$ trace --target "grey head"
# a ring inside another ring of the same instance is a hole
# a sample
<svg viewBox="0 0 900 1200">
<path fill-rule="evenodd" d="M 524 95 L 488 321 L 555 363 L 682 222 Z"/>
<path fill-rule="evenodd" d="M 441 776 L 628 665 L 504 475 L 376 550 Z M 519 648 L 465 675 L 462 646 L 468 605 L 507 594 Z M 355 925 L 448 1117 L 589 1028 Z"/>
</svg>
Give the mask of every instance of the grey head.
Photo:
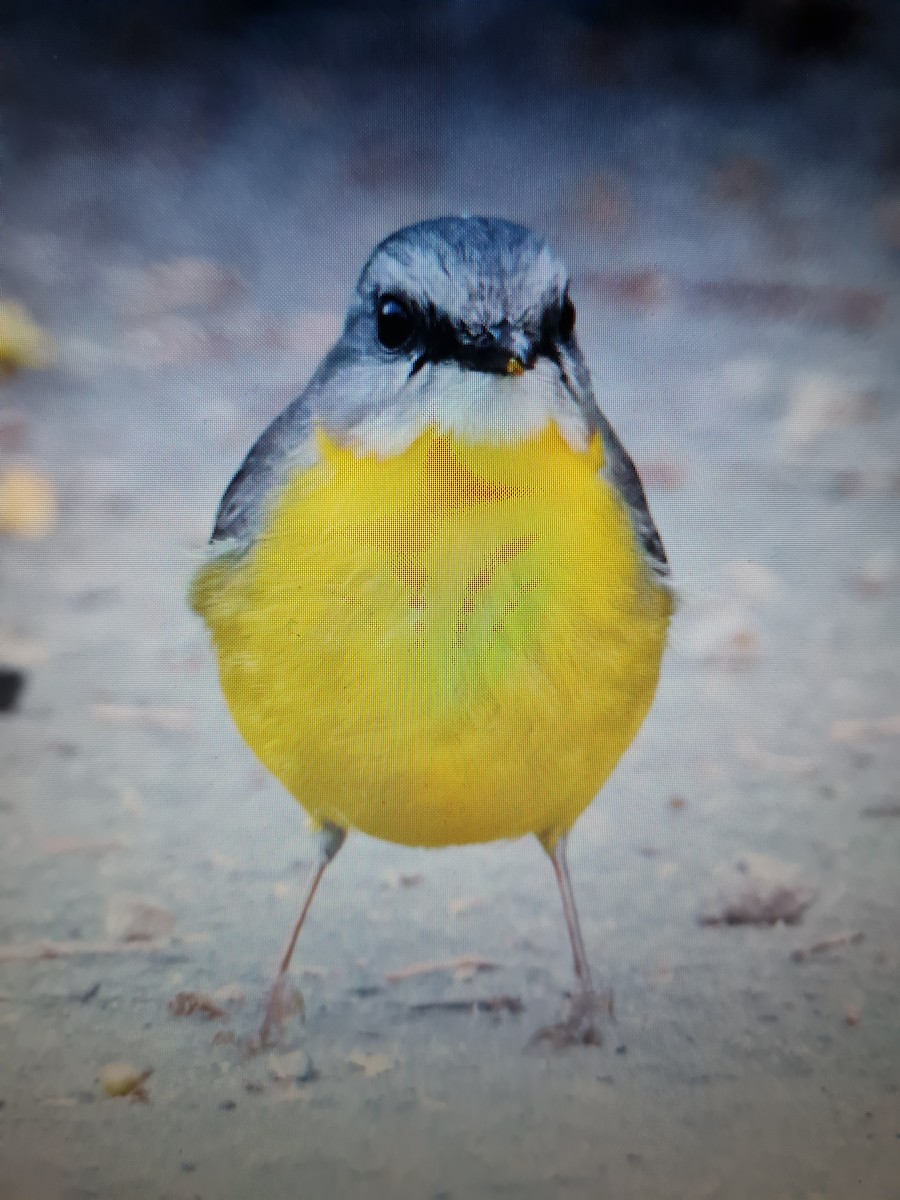
<svg viewBox="0 0 900 1200">
<path fill-rule="evenodd" d="M 603 437 L 607 475 L 623 497 L 649 562 L 658 577 L 668 574 L 665 555 L 634 466 L 598 406 L 575 330 L 576 317 L 567 270 L 545 242 L 525 227 L 494 217 L 447 217 L 402 228 L 377 246 L 364 266 L 351 301 L 341 337 L 320 364 L 302 395 L 274 421 L 254 446 L 223 497 L 212 539 L 245 547 L 254 541 L 264 509 L 294 471 L 316 462 L 315 427 L 359 452 L 386 456 L 403 451 L 427 426 L 479 441 L 512 443 L 537 434 L 552 420 L 573 448 L 584 449 L 596 431 Z"/>
<path fill-rule="evenodd" d="M 427 364 L 452 363 L 464 370 L 506 374 L 533 368 L 540 352 L 556 356 L 556 342 L 569 340 L 574 328 L 574 307 L 568 295 L 568 276 L 562 264 L 543 241 L 526 228 L 507 221 L 474 217 L 445 219 L 421 223 L 395 233 L 377 247 L 362 272 L 347 319 L 344 338 L 362 353 L 375 353 L 383 363 L 398 350 L 417 372 Z"/>
</svg>

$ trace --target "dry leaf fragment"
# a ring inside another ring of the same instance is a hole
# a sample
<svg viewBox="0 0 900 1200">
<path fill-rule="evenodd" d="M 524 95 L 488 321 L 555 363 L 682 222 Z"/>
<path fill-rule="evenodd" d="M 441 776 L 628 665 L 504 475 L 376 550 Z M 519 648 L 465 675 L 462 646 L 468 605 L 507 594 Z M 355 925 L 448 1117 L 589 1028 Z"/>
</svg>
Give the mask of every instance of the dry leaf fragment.
<svg viewBox="0 0 900 1200">
<path fill-rule="evenodd" d="M 0 474 L 0 531 L 22 539 L 35 540 L 45 537 L 54 527 L 57 517 L 57 504 L 55 488 L 50 480 L 40 472 L 26 466 L 12 467 Z"/>
<path fill-rule="evenodd" d="M 737 754 L 740 760 L 758 769 L 799 776 L 815 773 L 818 765 L 814 759 L 804 756 L 783 754 L 769 751 L 761 747 L 752 737 L 740 738 L 736 746 Z"/>
<path fill-rule="evenodd" d="M 807 959 L 850 944 L 857 944 L 863 941 L 865 934 L 861 931 L 835 934 L 818 942 L 805 949 L 799 948 L 793 951 L 790 956 L 791 960 L 795 962 L 801 962 Z"/>
<path fill-rule="evenodd" d="M 843 1019 L 845 1024 L 849 1027 L 853 1027 L 860 1023 L 861 1017 L 861 1009 L 859 1005 L 850 1003 L 846 1005 L 843 1012 Z"/>
<path fill-rule="evenodd" d="M 97 957 L 127 954 L 153 954 L 169 949 L 169 942 L 165 940 L 126 942 L 91 942 L 78 940 L 62 941 L 45 940 L 37 943 L 22 943 L 0 946 L 0 963 L 15 962 L 33 962 L 64 958 Z"/>
<path fill-rule="evenodd" d="M 475 896 L 459 897 L 450 902 L 448 906 L 448 910 L 451 915 L 460 916 L 471 911 L 482 908 L 487 903 L 487 897 L 481 895 Z"/>
<path fill-rule="evenodd" d="M 424 883 L 424 875 L 418 872 L 412 873 L 403 873 L 392 869 L 385 872 L 382 877 L 382 886 L 391 889 L 403 889 L 417 887 Z"/>
<path fill-rule="evenodd" d="M 783 922 L 787 924 L 796 924 L 817 895 L 817 889 L 802 877 L 797 867 L 762 855 L 749 854 L 716 870 L 714 890 L 700 905 L 699 920 L 703 925 L 730 925 L 747 924 L 768 926 Z"/>
<path fill-rule="evenodd" d="M 99 1081 L 104 1091 L 111 1097 L 123 1097 L 130 1096 L 140 1099 L 147 1099 L 146 1092 L 143 1085 L 153 1072 L 149 1069 L 141 1071 L 129 1063 L 113 1062 L 102 1067 L 98 1075 Z"/>
<path fill-rule="evenodd" d="M 52 340 L 32 319 L 24 307 L 17 303 L 8 301 L 0 303 L 0 378 L 11 375 L 23 368 L 40 369 L 50 365 L 54 357 L 54 348 Z"/>
<path fill-rule="evenodd" d="M 415 963 L 385 974 L 385 978 L 388 983 L 395 983 L 422 976 L 444 972 L 453 973 L 470 970 L 477 971 L 489 971 L 499 969 L 499 964 L 493 961 L 466 956 L 450 960 Z"/>
<path fill-rule="evenodd" d="M 175 916 L 171 911 L 151 900 L 125 893 L 119 893 L 110 897 L 107 905 L 106 932 L 114 940 L 126 942 L 142 942 L 155 940 L 170 935 L 175 925 Z"/>
<path fill-rule="evenodd" d="M 375 1077 L 396 1067 L 396 1058 L 393 1054 L 381 1053 L 374 1053 L 354 1052 L 347 1056 L 346 1062 L 353 1067 L 361 1071 L 366 1078 Z"/>
<path fill-rule="evenodd" d="M 228 1016 L 227 1011 L 214 1001 L 212 997 L 202 993 L 189 991 L 181 991 L 169 1002 L 168 1009 L 172 1016 L 178 1018 L 198 1014 L 209 1020 L 220 1019 Z"/>
<path fill-rule="evenodd" d="M 684 283 L 681 290 L 701 309 L 712 309 L 764 320 L 800 320 L 814 324 L 828 324 L 854 331 L 869 329 L 881 323 L 888 310 L 888 293 L 882 289 L 820 285 L 804 285 L 773 281 L 725 278 Z"/>
<path fill-rule="evenodd" d="M 673 280 L 655 268 L 631 271 L 586 271 L 583 276 L 584 285 L 602 300 L 617 306 L 628 305 L 643 309 L 658 307 L 670 300 L 673 294 Z"/>
</svg>

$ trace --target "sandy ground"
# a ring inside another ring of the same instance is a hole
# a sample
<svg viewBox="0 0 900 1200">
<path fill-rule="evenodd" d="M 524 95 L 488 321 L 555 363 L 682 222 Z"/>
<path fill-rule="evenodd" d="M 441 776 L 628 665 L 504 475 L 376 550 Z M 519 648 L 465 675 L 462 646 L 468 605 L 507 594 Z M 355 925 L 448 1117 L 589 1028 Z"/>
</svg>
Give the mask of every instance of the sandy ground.
<svg viewBox="0 0 900 1200">
<path fill-rule="evenodd" d="M 58 365 L 11 380 L 0 393 L 6 465 L 31 465 L 54 483 L 60 519 L 43 540 L 0 542 L 0 657 L 29 674 L 19 709 L 0 718 L 0 1192 L 4 1200 L 278 1196 L 702 1198 L 804 1200 L 900 1197 L 900 878 L 897 522 L 900 494 L 898 183 L 880 140 L 898 99 L 883 71 L 863 64 L 757 76 L 739 58 L 699 58 L 662 82 L 646 47 L 623 79 L 585 71 L 574 26 L 509 70 L 428 30 L 395 76 L 357 61 L 365 35 L 325 24 L 318 34 L 330 54 L 218 49 L 204 65 L 145 72 L 92 65 L 54 77 L 34 46 L 19 45 L 4 230 L 5 291 L 26 303 L 58 341 Z M 605 408 L 642 466 L 682 596 L 657 701 L 636 743 L 572 837 L 571 861 L 591 958 L 617 991 L 617 1020 L 602 1048 L 525 1053 L 530 1033 L 557 1014 L 570 981 L 568 948 L 549 865 L 529 842 L 426 853 L 353 838 L 327 877 L 296 960 L 308 1012 L 301 1052 L 245 1058 L 227 1036 L 253 1029 L 278 948 L 296 911 L 313 845 L 298 808 L 261 769 L 228 721 L 204 632 L 184 601 L 221 490 L 257 431 L 299 388 L 333 333 L 360 262 L 378 237 L 417 216 L 461 209 L 513 215 L 548 233 L 573 265 L 581 331 Z M 750 853 L 791 865 L 818 893 L 798 925 L 704 927 L 697 917 L 722 868 Z M 114 1060 L 150 1070 L 146 1103 L 105 1097 L 97 1073 Z M 159 946 L 120 940 L 132 896 L 162 907 Z M 522 998 L 521 1015 L 415 1010 L 416 1004 L 501 994 Z M 219 994 L 226 1018 L 172 1017 L 167 1004 L 184 989 Z M 445 970 L 390 983 L 385 975 L 416 963 L 471 957 L 495 964 L 494 971 Z M 35 959 L 43 942 L 64 943 L 64 958 Z"/>
</svg>

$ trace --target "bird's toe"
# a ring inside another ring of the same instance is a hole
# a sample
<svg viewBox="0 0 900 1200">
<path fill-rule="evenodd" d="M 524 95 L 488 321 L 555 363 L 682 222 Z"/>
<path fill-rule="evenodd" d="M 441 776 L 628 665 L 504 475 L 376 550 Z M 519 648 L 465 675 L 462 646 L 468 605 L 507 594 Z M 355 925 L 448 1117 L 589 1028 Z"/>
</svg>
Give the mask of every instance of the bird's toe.
<svg viewBox="0 0 900 1200">
<path fill-rule="evenodd" d="M 530 1041 L 529 1046 L 534 1047 L 548 1046 L 554 1050 L 576 1045 L 603 1045 L 602 1024 L 614 1019 L 614 998 L 611 990 L 596 991 L 592 989 L 577 992 L 569 1000 L 562 1021 L 539 1028 Z"/>
<path fill-rule="evenodd" d="M 305 1006 L 302 994 L 285 972 L 275 980 L 267 998 L 265 1013 L 259 1036 L 259 1048 L 276 1046 L 282 1043 L 288 1034 L 293 1019 L 299 1016 L 301 1023 L 305 1018 Z"/>
</svg>

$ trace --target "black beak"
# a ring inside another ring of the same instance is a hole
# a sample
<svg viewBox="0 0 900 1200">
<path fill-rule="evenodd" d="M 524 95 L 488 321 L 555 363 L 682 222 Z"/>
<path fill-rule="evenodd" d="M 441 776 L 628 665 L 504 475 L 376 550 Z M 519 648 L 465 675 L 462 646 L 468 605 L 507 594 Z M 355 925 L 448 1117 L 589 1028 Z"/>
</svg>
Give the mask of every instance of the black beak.
<svg viewBox="0 0 900 1200">
<path fill-rule="evenodd" d="M 522 330 L 504 324 L 485 331 L 475 338 L 461 336 L 457 330 L 444 329 L 442 338 L 434 340 L 428 350 L 415 361 L 411 374 L 415 373 L 428 362 L 454 362 L 466 369 L 486 373 L 510 376 L 520 375 L 534 367 L 537 357 L 537 343 Z"/>
<path fill-rule="evenodd" d="M 483 372 L 504 375 L 520 375 L 534 366 L 537 355 L 535 344 L 527 334 L 520 330 L 505 326 L 490 330 L 474 341 L 456 341 L 449 356 L 465 368 Z"/>
</svg>

